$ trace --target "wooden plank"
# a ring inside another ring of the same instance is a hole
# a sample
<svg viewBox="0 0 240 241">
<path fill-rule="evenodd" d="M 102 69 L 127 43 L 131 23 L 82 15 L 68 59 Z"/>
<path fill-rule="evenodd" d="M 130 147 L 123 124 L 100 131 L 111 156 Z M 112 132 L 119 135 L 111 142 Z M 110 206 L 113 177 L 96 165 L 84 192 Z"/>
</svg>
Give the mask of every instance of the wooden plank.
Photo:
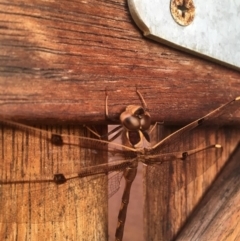
<svg viewBox="0 0 240 241">
<path fill-rule="evenodd" d="M 74 179 L 58 186 L 54 183 L 41 183 L 1 184 L 0 191 L 0 234 L 1 240 L 12 241 L 35 240 L 39 240 L 39 236 L 43 240 L 55 241 L 60 240 L 108 240 L 108 235 L 107 206 L 108 201 L 107 188 L 107 178 L 105 175 L 90 182 L 91 178 Z M 90 164 L 94 165 L 99 164 L 106 160 L 99 150 L 97 155 L 89 150 L 72 146 L 53 147 L 49 142 L 39 136 L 34 135 L 15 129 L 10 128 L 6 126 L 1 126 L 1 139 L 0 152 L 2 156 L 0 167 L 0 180 L 14 180 L 11 178 L 16 178 L 20 180 L 27 179 L 32 174 L 44 179 L 44 175 L 63 172 L 65 174 L 72 171 L 77 172 L 79 168 Z M 72 134 L 84 136 L 88 135 L 85 128 L 73 126 L 61 126 L 61 128 L 49 126 L 39 126 L 39 127 L 59 133 Z M 104 132 L 104 126 L 100 127 Z"/>
<path fill-rule="evenodd" d="M 239 141 L 240 130 L 236 128 L 224 128 L 220 129 L 216 132 L 209 128 L 205 128 L 198 131 L 194 131 L 193 134 L 185 138 L 182 143 L 176 143 L 182 151 L 205 146 L 211 144 L 218 143 L 223 146 L 223 154 L 218 156 L 211 152 L 205 152 L 186 166 L 183 161 L 178 162 L 173 165 L 166 166 L 154 168 L 148 167 L 145 172 L 146 179 L 145 184 L 145 199 L 144 215 L 145 233 L 144 239 L 156 240 L 175 240 L 176 236 L 190 216 L 202 197 L 226 162 L 229 156 L 235 148 Z M 203 228 L 208 224 L 208 220 L 205 220 L 199 213 L 194 219 L 194 224 L 198 223 L 200 225 L 195 226 L 195 231 L 201 228 L 200 222 Z M 221 226 L 226 230 L 229 225 L 215 219 L 215 229 L 221 230 Z M 201 232 L 196 234 L 198 238 L 193 235 L 192 238 L 184 238 L 179 240 L 206 240 L 207 236 L 201 237 Z M 159 135 L 164 136 L 170 133 L 173 130 L 167 128 L 159 131 Z M 238 227 L 233 232 L 232 240 L 239 236 Z M 228 212 L 232 214 L 235 207 L 228 206 Z M 221 216 L 221 209 L 218 214 Z"/>
<path fill-rule="evenodd" d="M 230 157 L 226 165 L 223 170 L 218 177 L 207 194 L 206 194 L 197 207 L 197 208 L 180 234 L 176 240 L 176 241 L 185 240 L 238 240 L 240 236 L 239 217 L 240 184 L 239 180 L 240 164 L 239 166 L 240 151 L 239 144 Z"/>
<path fill-rule="evenodd" d="M 90 121 L 95 122 L 106 122 L 104 114 L 105 91 L 107 87 L 109 95 L 109 109 L 111 116 L 117 117 L 127 104 L 139 104 L 139 100 L 135 92 L 135 86 L 138 86 L 146 100 L 154 121 L 163 121 L 170 124 L 174 123 L 181 124 L 189 122 L 207 113 L 235 96 L 240 95 L 239 72 L 215 64 L 151 41 L 144 38 L 132 20 L 126 2 L 116 0 L 110 1 L 98 0 L 69 2 L 65 0 L 60 2 L 50 1 L 10 1 L 1 0 L 0 27 L 0 92 L 1 116 L 10 119 L 35 122 L 55 123 L 76 122 L 85 123 Z M 236 116 L 237 122 L 240 116 Z"/>
<path fill-rule="evenodd" d="M 166 124 L 176 123 L 181 124 L 194 120 L 236 96 L 240 94 L 239 79 L 240 73 L 153 42 L 144 38 L 131 19 L 126 2 L 114 0 L 108 1 L 98 0 L 71 2 L 64 0 L 60 2 L 48 1 L 16 1 L 12 2 L 1 0 L 0 5 L 1 9 L 0 18 L 1 22 L 0 29 L 0 91 L 1 117 L 27 122 L 42 123 L 106 123 L 105 116 L 105 89 L 107 88 L 109 96 L 109 110 L 111 116 L 117 117 L 128 104 L 139 104 L 139 98 L 134 92 L 137 84 L 146 101 L 155 122 L 164 120 Z M 239 121 L 239 115 L 234 115 L 234 120 Z M 177 228 L 173 227 L 174 233 Z"/>
</svg>

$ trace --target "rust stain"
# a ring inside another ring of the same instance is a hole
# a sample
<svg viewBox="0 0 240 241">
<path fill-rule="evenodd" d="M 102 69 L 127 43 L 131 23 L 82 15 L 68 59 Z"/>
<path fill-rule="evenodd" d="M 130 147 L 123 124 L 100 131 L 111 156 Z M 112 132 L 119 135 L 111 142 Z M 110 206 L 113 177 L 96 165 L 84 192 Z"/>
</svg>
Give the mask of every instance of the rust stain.
<svg viewBox="0 0 240 241">
<path fill-rule="evenodd" d="M 178 24 L 182 26 L 186 26 L 192 23 L 194 19 L 195 13 L 195 7 L 193 1 L 194 0 L 171 0 L 170 7 L 171 13 L 173 18 Z"/>
</svg>

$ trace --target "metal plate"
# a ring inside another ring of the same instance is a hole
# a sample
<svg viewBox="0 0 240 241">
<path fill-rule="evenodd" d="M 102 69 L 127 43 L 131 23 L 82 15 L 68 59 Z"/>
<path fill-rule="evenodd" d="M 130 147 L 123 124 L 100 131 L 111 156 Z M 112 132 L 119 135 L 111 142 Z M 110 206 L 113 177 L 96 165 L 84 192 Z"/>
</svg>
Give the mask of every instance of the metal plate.
<svg viewBox="0 0 240 241">
<path fill-rule="evenodd" d="M 162 0 L 128 0 L 130 12 L 134 20 L 145 36 L 154 40 L 171 46 L 200 56 L 236 69 L 240 70 L 240 0 L 234 1 L 224 1 L 210 0 L 206 1 L 198 0 L 175 0 L 170 1 Z M 180 20 L 189 17 L 189 10 L 192 10 L 192 16 L 185 26 L 180 22 L 176 21 L 180 18 Z M 194 8 L 190 8 L 192 3 Z"/>
</svg>

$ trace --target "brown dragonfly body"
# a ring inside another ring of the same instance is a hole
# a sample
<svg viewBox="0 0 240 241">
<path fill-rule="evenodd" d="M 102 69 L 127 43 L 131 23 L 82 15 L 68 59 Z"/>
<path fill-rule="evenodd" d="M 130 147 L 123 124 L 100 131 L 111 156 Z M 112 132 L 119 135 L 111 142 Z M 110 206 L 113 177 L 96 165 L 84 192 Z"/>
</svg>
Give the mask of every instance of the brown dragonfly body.
<svg viewBox="0 0 240 241">
<path fill-rule="evenodd" d="M 25 183 L 50 183 L 61 186 L 74 179 L 96 176 L 100 174 L 105 174 L 115 172 L 119 173 L 109 179 L 110 184 L 115 180 L 120 180 L 122 173 L 126 183 L 124 192 L 122 198 L 122 202 L 118 217 L 118 225 L 116 231 L 116 241 L 121 241 L 123 238 L 125 221 L 127 213 L 127 208 L 129 201 L 131 186 L 136 176 L 139 161 L 147 165 L 162 165 L 167 162 L 174 161 L 187 161 L 199 153 L 205 151 L 210 150 L 221 149 L 221 145 L 217 144 L 213 144 L 206 147 L 191 150 L 175 151 L 168 152 L 168 147 L 177 143 L 194 129 L 207 123 L 212 119 L 218 117 L 226 112 L 233 103 L 239 101 L 240 97 L 234 99 L 225 104 L 201 118 L 193 122 L 173 133 L 151 147 L 149 136 L 154 127 L 150 130 L 151 120 L 150 114 L 147 111 L 146 104 L 140 92 L 137 92 L 143 104 L 142 106 L 129 105 L 120 117 L 121 126 L 116 128 L 110 133 L 117 132 L 113 138 L 108 141 L 103 138 L 97 139 L 79 136 L 58 134 L 28 126 L 14 122 L 1 119 L 1 122 L 7 125 L 22 129 L 36 134 L 37 133 L 54 145 L 60 147 L 65 145 L 78 146 L 89 149 L 104 150 L 111 154 L 121 154 L 124 158 L 114 161 L 94 166 L 89 166 L 83 167 L 75 173 L 68 173 L 60 172 L 53 173 L 53 176 L 46 174 L 44 180 L 41 176 L 37 177 L 34 175 L 22 178 L 21 180 L 0 178 L 0 192 L 1 186 Z M 6 216 L 6 222 L 18 222 L 20 219 L 17 209 L 14 212 Z M 124 145 L 114 143 L 112 140 L 122 134 Z M 106 96 L 106 115 L 108 118 L 108 96 Z M 118 187 L 110 191 L 109 196 L 113 195 Z M 11 194 L 6 194 L 5 199 L 7 199 Z M 97 135 L 92 129 L 88 128 L 92 132 Z"/>
</svg>

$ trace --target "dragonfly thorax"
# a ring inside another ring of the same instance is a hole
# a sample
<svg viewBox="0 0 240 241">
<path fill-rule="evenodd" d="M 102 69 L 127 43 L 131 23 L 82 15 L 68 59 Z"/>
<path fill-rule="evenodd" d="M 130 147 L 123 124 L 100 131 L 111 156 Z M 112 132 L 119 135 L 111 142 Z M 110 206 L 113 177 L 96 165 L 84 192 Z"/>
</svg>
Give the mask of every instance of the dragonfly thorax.
<svg viewBox="0 0 240 241">
<path fill-rule="evenodd" d="M 144 149 L 147 147 L 151 146 L 150 142 L 150 138 L 147 132 L 148 131 L 136 130 L 127 130 L 126 127 L 123 131 L 122 140 L 124 144 L 124 145 L 133 147 L 139 151 L 139 152 L 144 153 Z"/>
</svg>

